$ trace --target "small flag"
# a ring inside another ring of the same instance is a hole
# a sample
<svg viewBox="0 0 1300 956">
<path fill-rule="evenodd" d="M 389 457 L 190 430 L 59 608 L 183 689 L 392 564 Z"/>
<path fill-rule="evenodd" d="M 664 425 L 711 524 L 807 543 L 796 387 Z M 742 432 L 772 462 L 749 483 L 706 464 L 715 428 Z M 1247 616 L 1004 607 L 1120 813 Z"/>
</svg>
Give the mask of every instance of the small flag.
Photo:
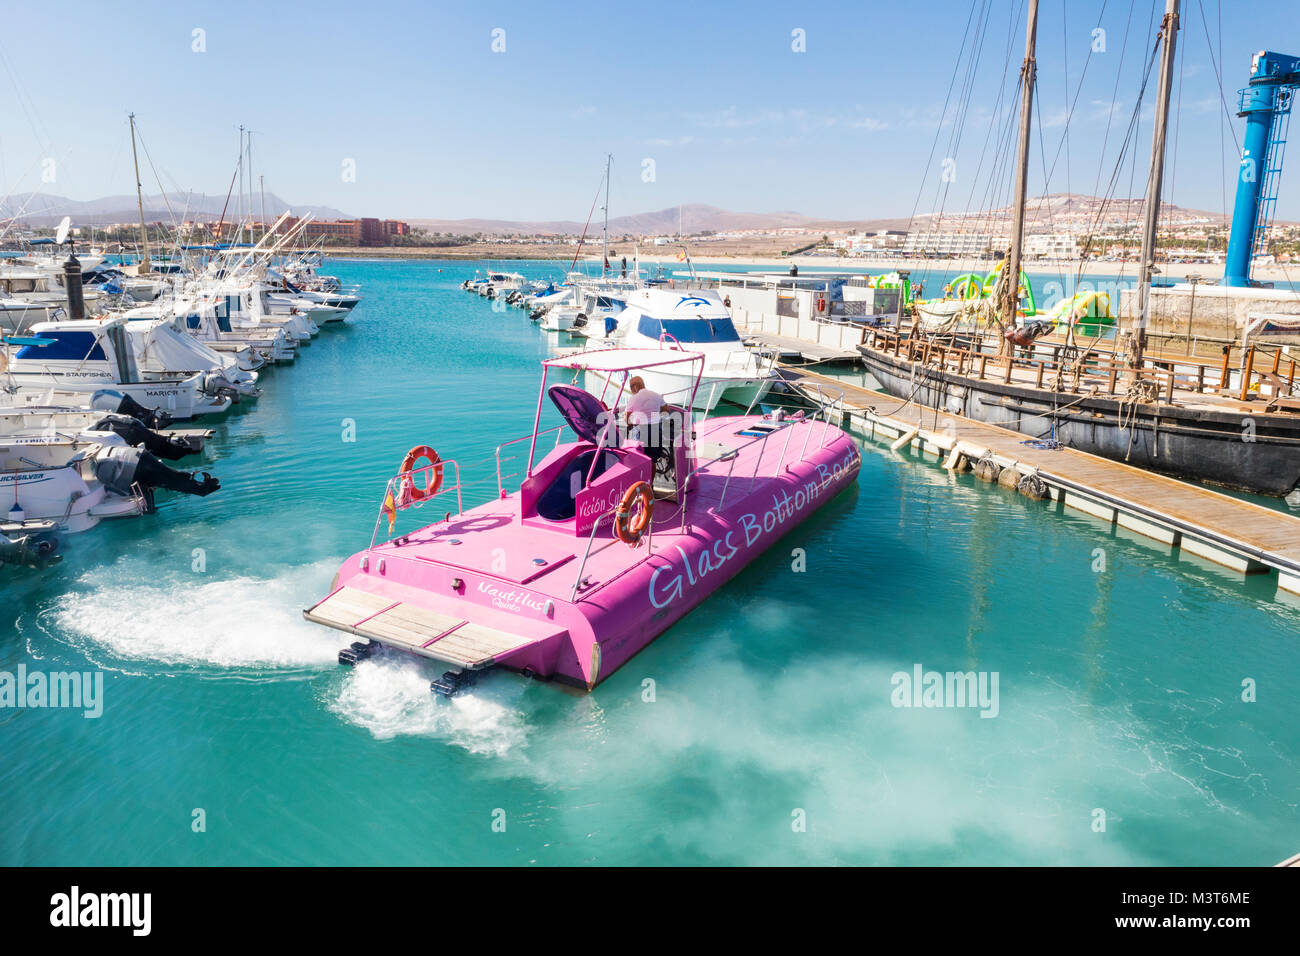
<svg viewBox="0 0 1300 956">
<path fill-rule="evenodd" d="M 394 529 L 396 517 L 396 504 L 392 493 L 391 488 L 387 491 L 383 505 L 380 513 L 388 515 L 388 529 L 390 536 Z"/>
<path fill-rule="evenodd" d="M 682 251 L 677 254 L 677 261 L 681 262 L 686 259 L 686 255 L 685 251 Z"/>
</svg>

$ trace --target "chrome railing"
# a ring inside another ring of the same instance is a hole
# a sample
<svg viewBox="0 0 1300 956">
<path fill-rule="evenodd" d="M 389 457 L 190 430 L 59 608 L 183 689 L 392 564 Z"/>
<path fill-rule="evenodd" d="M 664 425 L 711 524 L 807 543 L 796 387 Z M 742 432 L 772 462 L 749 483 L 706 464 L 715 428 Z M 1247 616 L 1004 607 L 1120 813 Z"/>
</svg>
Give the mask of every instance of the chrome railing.
<svg viewBox="0 0 1300 956">
<path fill-rule="evenodd" d="M 622 506 L 621 502 L 597 517 L 593 523 L 581 561 L 576 572 L 570 594 L 569 603 L 575 603 L 578 599 L 578 590 L 583 585 L 585 568 L 591 553 L 600 524 L 606 518 L 616 515 Z M 652 494 L 651 512 L 648 518 L 646 532 L 647 551 L 642 558 L 619 571 L 620 575 L 653 556 L 654 500 Z M 611 547 L 618 540 L 616 536 L 610 543 Z"/>
<path fill-rule="evenodd" d="M 771 421 L 776 427 L 740 445 L 726 449 L 723 453 L 696 465 L 679 486 L 682 499 L 682 528 L 686 526 L 687 511 L 685 501 L 692 479 L 707 468 L 724 461 L 730 462 L 718 504 L 708 510 L 713 513 L 722 506 L 741 451 L 756 445 L 763 445 L 776 434 L 784 431 L 786 436 L 778 463 L 778 467 L 787 467 L 790 442 L 797 425 L 804 424 L 808 426 L 805 430 L 803 443 L 796 461 L 802 461 L 806 459 L 815 424 L 820 416 L 822 426 L 815 450 L 825 447 L 838 429 L 832 422 L 832 418 L 842 421 L 844 412 L 844 395 L 842 390 L 814 383 L 806 383 L 802 386 L 817 395 L 816 406 L 808 413 Z M 757 479 L 765 448 L 759 448 L 755 456 L 754 473 L 750 476 L 749 491 Z"/>
<path fill-rule="evenodd" d="M 498 446 L 495 450 L 496 470 L 498 485 L 498 497 L 505 497 L 506 493 L 503 482 L 511 478 L 519 477 L 520 473 L 516 472 L 503 476 L 501 470 L 502 462 L 519 461 L 521 456 L 509 456 L 503 460 L 501 454 L 502 450 L 513 445 L 532 440 L 534 436 L 530 434 L 506 442 Z M 558 447 L 564 430 L 568 427 L 566 423 L 536 433 L 537 438 L 555 431 L 556 435 L 554 447 Z"/>
<path fill-rule="evenodd" d="M 460 466 L 455 460 L 445 459 L 405 472 L 399 473 L 388 480 L 369 548 L 373 550 L 379 537 L 381 527 L 386 518 L 385 506 L 391 495 L 394 504 L 395 512 L 407 509 L 398 507 L 400 491 L 402 482 L 409 477 L 412 482 L 417 481 L 417 476 L 423 475 L 426 486 L 429 472 L 433 469 L 453 468 L 455 472 L 455 484 L 442 484 L 432 495 L 419 500 L 413 500 L 407 507 L 421 508 L 437 498 L 455 491 L 457 500 L 457 515 L 463 514 L 463 487 L 460 474 Z M 444 479 L 447 472 L 443 471 Z"/>
</svg>

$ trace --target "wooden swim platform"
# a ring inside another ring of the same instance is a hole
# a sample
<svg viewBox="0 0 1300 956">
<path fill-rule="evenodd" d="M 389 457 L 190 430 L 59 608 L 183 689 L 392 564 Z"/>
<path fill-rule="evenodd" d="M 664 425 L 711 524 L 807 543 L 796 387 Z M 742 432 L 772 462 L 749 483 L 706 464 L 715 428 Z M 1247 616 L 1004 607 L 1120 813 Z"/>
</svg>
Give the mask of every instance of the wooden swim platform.
<svg viewBox="0 0 1300 956">
<path fill-rule="evenodd" d="M 1276 573 L 1278 590 L 1300 595 L 1300 518 L 1199 486 L 1066 447 L 1053 449 L 1026 443 L 1027 435 L 939 410 L 936 426 L 936 411 L 896 397 L 802 369 L 780 369 L 787 384 L 803 395 L 801 382 L 837 389 L 844 394 L 846 425 L 866 432 L 874 439 L 889 439 L 900 448 L 911 447 L 951 464 L 960 454 L 972 462 L 987 456 L 1003 468 L 1014 468 L 1023 475 L 1035 474 L 1046 483 L 1052 500 L 1151 539 L 1180 555 L 1192 555 L 1244 574 Z"/>
<path fill-rule="evenodd" d="M 381 594 L 346 586 L 338 589 L 317 604 L 303 612 L 305 618 L 379 643 L 468 670 L 477 670 L 490 666 L 497 657 L 533 642 L 536 637 L 508 633 L 404 600 L 393 594 Z"/>
</svg>

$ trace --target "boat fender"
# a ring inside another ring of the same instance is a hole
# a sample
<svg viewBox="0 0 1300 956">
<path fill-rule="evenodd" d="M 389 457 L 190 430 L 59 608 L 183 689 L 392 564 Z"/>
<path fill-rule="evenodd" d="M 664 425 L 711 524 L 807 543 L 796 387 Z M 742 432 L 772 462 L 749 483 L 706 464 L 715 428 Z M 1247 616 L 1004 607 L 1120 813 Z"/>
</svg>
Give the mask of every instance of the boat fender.
<svg viewBox="0 0 1300 956">
<path fill-rule="evenodd" d="M 1038 501 L 1050 499 L 1050 491 L 1045 481 L 1037 473 L 1023 475 L 1016 488 L 1019 492 L 1032 500 Z"/>
<path fill-rule="evenodd" d="M 649 527 L 653 505 L 653 491 L 650 483 L 642 481 L 631 486 L 625 494 L 616 513 L 615 522 L 616 533 L 620 540 L 632 547 L 638 547 L 642 536 Z M 641 505 L 640 509 L 634 515 L 633 506 L 639 498 Z"/>
<path fill-rule="evenodd" d="M 1019 484 L 1021 476 L 1017 469 L 1013 467 L 1008 467 L 1001 470 L 998 477 L 998 482 L 999 486 L 1013 490 L 1017 488 Z"/>
<path fill-rule="evenodd" d="M 990 457 L 985 457 L 978 460 L 973 467 L 974 476 L 981 480 L 992 483 L 998 480 L 1001 470 L 1000 466 Z"/>
<path fill-rule="evenodd" d="M 412 503 L 430 498 L 436 494 L 441 486 L 443 477 L 443 469 L 439 467 L 428 467 L 426 484 L 423 489 L 417 486 L 412 470 L 416 462 L 422 458 L 428 460 L 431 466 L 436 466 L 441 460 L 437 453 L 430 446 L 422 445 L 412 448 L 407 454 L 400 467 L 399 507 L 406 508 Z"/>
</svg>

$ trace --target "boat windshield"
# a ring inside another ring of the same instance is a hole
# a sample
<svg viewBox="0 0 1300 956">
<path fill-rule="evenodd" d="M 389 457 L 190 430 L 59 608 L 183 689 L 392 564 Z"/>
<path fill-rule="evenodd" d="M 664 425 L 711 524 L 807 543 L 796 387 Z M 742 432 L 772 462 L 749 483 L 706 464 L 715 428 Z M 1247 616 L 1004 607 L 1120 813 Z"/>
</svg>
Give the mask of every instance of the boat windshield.
<svg viewBox="0 0 1300 956">
<path fill-rule="evenodd" d="M 656 319 L 650 316 L 641 315 L 638 324 L 638 332 L 650 338 L 658 339 L 662 333 L 666 333 L 680 343 L 739 342 L 739 336 L 729 317 L 677 319 Z"/>
</svg>

